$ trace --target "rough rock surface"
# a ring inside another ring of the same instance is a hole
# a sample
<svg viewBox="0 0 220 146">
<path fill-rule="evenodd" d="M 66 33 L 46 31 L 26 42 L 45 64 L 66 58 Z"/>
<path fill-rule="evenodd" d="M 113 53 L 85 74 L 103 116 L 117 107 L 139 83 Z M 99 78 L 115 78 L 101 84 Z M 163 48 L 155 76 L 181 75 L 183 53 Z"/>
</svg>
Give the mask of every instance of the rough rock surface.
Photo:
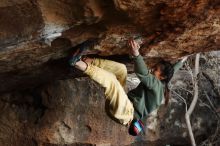
<svg viewBox="0 0 220 146">
<path fill-rule="evenodd" d="M 63 144 L 84 143 L 100 145 L 125 145 L 130 144 L 133 140 L 133 138 L 127 134 L 127 128 L 116 123 L 108 117 L 105 111 L 105 98 L 103 89 L 94 82 L 86 78 L 77 79 L 58 81 L 32 91 L 23 91 L 24 94 L 20 93 L 9 94 L 1 96 L 1 119 L 0 146 L 10 146 L 8 145 L 21 146 L 37 145 L 35 143 L 41 146 L 48 146 L 51 144 L 57 144 L 55 145 Z"/>
<path fill-rule="evenodd" d="M 0 82 L 5 84 L 0 84 L 0 92 L 14 90 L 25 88 L 24 83 L 28 86 L 32 86 L 53 80 L 54 78 L 61 79 L 68 75 L 68 69 L 64 67 L 65 61 L 61 59 L 67 56 L 67 51 L 72 47 L 90 38 L 99 38 L 99 43 L 93 48 L 86 53 L 89 54 L 95 54 L 107 56 L 127 54 L 126 40 L 131 37 L 142 36 L 145 43 L 142 49 L 142 54 L 148 58 L 163 57 L 172 60 L 184 55 L 200 52 L 219 49 L 220 41 L 220 5 L 219 0 L 191 0 L 187 1 L 181 0 L 171 1 L 173 0 L 141 0 L 137 1 L 131 0 L 84 0 L 80 1 L 76 0 L 55 0 L 52 2 L 49 0 L 25 0 L 15 1 L 1 0 L 0 5 Z"/>
</svg>

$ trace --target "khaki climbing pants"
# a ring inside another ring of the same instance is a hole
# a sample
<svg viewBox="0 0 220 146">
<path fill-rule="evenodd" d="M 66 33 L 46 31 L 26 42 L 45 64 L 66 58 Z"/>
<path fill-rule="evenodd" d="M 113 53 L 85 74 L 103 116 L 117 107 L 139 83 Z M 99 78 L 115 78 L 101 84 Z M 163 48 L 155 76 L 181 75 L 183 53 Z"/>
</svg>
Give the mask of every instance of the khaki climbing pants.
<svg viewBox="0 0 220 146">
<path fill-rule="evenodd" d="M 127 124 L 133 119 L 134 111 L 133 105 L 129 99 L 123 87 L 125 86 L 126 82 L 127 74 L 127 70 L 125 65 L 120 63 L 108 60 L 100 59 L 95 58 L 91 64 L 89 64 L 85 72 L 92 79 L 98 83 L 103 87 L 105 88 L 105 92 L 106 100 L 108 100 L 109 105 L 107 105 L 108 107 L 107 108 L 112 116 L 118 120 L 121 124 L 125 125 Z"/>
</svg>

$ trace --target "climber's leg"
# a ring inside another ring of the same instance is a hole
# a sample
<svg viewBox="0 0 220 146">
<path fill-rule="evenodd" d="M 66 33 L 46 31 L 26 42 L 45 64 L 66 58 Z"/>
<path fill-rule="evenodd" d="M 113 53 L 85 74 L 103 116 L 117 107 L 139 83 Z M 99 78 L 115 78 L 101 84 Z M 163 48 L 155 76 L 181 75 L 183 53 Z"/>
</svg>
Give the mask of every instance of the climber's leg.
<svg viewBox="0 0 220 146">
<path fill-rule="evenodd" d="M 85 61 L 92 64 L 93 65 L 103 69 L 114 74 L 115 75 L 117 79 L 124 88 L 126 84 L 127 73 L 127 69 L 125 65 L 121 63 L 109 60 L 97 58 L 91 59 L 92 58 L 87 58 Z"/>
<path fill-rule="evenodd" d="M 110 72 L 107 71 L 91 64 L 87 65 L 85 62 L 81 61 L 80 61 L 78 62 L 77 62 L 75 67 L 83 71 L 88 75 L 90 76 L 90 78 L 97 82 L 103 87 L 105 88 L 105 93 L 106 97 L 109 102 L 109 111 L 113 117 L 114 117 L 119 120 L 120 123 L 124 125 L 128 124 L 133 118 L 134 109 L 132 104 L 130 100 L 128 98 L 123 88 L 119 82 L 116 78 L 116 76 Z"/>
</svg>

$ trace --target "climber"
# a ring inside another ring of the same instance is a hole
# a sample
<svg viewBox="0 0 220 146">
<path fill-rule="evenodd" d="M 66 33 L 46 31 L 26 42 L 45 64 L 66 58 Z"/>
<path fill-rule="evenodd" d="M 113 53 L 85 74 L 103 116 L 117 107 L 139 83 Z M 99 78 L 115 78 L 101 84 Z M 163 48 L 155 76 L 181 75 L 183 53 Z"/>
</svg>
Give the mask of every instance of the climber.
<svg viewBox="0 0 220 146">
<path fill-rule="evenodd" d="M 120 123 L 129 127 L 129 134 L 134 136 L 138 135 L 142 131 L 144 131 L 144 126 L 141 120 L 146 117 L 150 113 L 157 108 L 162 104 L 163 98 L 165 98 L 165 102 L 167 105 L 169 98 L 169 94 L 168 83 L 172 77 L 174 72 L 175 72 L 181 67 L 183 63 L 187 58 L 186 57 L 177 63 L 173 66 L 168 62 L 164 61 L 160 62 L 156 65 L 151 74 L 143 59 L 139 52 L 140 47 L 138 43 L 133 40 L 129 40 L 128 45 L 130 48 L 130 53 L 133 57 L 134 65 L 134 70 L 137 76 L 141 82 L 136 88 L 130 91 L 126 94 L 124 87 L 126 83 L 127 70 L 125 65 L 117 62 L 96 58 L 81 58 L 83 51 L 92 45 L 92 41 L 87 41 L 80 45 L 78 49 L 77 53 L 73 54 L 69 62 L 71 66 L 73 66 L 78 69 L 82 71 L 95 81 L 105 88 L 105 93 L 106 99 L 109 103 L 107 108 L 109 113 Z"/>
</svg>

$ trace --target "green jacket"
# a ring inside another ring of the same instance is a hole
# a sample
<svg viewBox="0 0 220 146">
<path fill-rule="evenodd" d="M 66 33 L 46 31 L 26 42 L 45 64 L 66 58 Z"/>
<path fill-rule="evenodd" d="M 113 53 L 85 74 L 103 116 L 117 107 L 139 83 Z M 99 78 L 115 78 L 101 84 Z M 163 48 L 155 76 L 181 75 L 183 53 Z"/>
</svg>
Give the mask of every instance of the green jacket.
<svg viewBox="0 0 220 146">
<path fill-rule="evenodd" d="M 134 89 L 128 92 L 128 96 L 131 101 L 133 104 L 135 110 L 134 114 L 134 118 L 137 119 L 141 119 L 146 117 L 147 115 L 160 106 L 164 97 L 164 87 L 163 83 L 159 80 L 152 74 L 151 74 L 144 61 L 141 55 L 137 56 L 139 57 L 134 58 L 134 70 L 138 78 L 140 79 L 141 83 Z M 174 65 L 174 72 L 175 72 L 181 68 L 183 64 L 180 60 L 179 62 Z"/>
</svg>

